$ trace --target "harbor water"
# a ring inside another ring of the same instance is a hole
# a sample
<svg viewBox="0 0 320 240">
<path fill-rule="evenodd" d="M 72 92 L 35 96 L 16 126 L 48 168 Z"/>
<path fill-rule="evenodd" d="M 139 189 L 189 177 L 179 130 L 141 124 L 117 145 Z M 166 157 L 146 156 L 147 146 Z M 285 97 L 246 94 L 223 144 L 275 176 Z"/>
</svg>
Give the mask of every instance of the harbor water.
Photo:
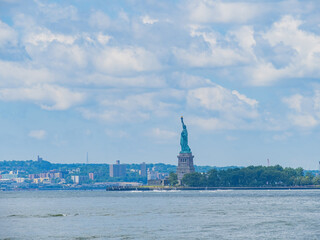
<svg viewBox="0 0 320 240">
<path fill-rule="evenodd" d="M 90 191 L 34 191 L 0 192 L 0 239 L 309 239 L 320 239 L 320 190 L 242 190 L 210 191 L 178 191 L 174 191 L 122 192 Z"/>
</svg>

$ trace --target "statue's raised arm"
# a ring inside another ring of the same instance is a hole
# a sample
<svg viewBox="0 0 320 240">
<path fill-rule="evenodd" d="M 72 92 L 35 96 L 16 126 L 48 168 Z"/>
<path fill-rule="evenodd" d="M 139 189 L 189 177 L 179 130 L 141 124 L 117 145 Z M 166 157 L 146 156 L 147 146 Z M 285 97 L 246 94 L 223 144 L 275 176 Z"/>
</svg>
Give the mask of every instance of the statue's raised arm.
<svg viewBox="0 0 320 240">
<path fill-rule="evenodd" d="M 185 125 L 183 120 L 183 116 L 181 116 L 181 121 L 183 129 Z"/>
</svg>

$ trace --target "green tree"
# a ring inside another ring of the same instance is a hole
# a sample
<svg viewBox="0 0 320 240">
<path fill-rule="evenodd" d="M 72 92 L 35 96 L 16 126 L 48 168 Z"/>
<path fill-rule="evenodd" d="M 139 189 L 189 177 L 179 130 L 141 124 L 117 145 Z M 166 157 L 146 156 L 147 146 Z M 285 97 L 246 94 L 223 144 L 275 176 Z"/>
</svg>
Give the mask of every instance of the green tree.
<svg viewBox="0 0 320 240">
<path fill-rule="evenodd" d="M 178 184 L 178 181 L 177 174 L 173 172 L 170 172 L 169 177 L 169 184 L 172 186 L 174 186 Z"/>
<path fill-rule="evenodd" d="M 195 172 L 193 173 L 189 173 L 184 175 L 182 179 L 182 184 L 191 187 L 200 187 L 207 186 L 207 179 L 206 174 L 203 174 Z"/>
<path fill-rule="evenodd" d="M 216 187 L 219 186 L 220 182 L 219 176 L 218 175 L 218 171 L 215 169 L 210 170 L 207 174 L 207 178 L 208 186 L 212 187 Z"/>
<path fill-rule="evenodd" d="M 317 176 L 313 178 L 313 184 L 316 185 L 320 185 L 320 176 Z"/>
</svg>

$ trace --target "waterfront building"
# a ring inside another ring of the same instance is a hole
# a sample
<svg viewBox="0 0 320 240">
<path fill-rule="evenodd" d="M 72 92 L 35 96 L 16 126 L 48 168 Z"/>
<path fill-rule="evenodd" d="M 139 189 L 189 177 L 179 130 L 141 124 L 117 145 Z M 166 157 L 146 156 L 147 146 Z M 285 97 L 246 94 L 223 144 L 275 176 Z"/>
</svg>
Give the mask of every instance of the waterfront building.
<svg viewBox="0 0 320 240">
<path fill-rule="evenodd" d="M 193 156 L 190 148 L 188 144 L 188 134 L 186 126 L 183 121 L 183 117 L 181 117 L 181 121 L 183 130 L 182 129 L 180 141 L 181 150 L 178 156 L 177 155 L 178 159 L 177 176 L 179 181 L 181 182 L 182 178 L 183 178 L 184 174 L 191 173 L 195 172 L 193 161 L 194 156 Z"/>
<path fill-rule="evenodd" d="M 126 175 L 126 166 L 127 168 L 126 164 L 120 164 L 120 160 L 118 160 L 117 159 L 116 164 L 110 164 L 109 167 L 109 173 L 110 177 L 125 177 Z"/>
<path fill-rule="evenodd" d="M 149 180 L 147 181 L 147 185 L 152 186 L 168 186 L 169 184 L 169 180 L 167 179 L 152 179 L 154 180 Z"/>
</svg>

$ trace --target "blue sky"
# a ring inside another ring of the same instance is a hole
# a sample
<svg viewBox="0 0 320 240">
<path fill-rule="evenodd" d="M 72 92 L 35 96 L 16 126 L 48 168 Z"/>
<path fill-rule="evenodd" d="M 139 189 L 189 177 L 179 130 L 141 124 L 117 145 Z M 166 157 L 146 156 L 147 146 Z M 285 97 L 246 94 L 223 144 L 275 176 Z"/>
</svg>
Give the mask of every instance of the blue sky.
<svg viewBox="0 0 320 240">
<path fill-rule="evenodd" d="M 301 166 L 307 169 L 318 169 L 320 133 L 320 1 L 216 1 L 212 0 L 168 1 L 39 1 L 0 0 L 0 160 L 35 159 L 38 154 L 50 161 L 62 163 L 85 162 L 88 151 L 90 163 L 112 163 L 119 158 L 124 163 L 157 162 L 176 164 L 179 150 L 179 136 L 181 131 L 180 116 L 183 115 L 189 132 L 189 144 L 195 157 L 195 164 L 220 166 L 235 165 L 266 165 L 269 157 L 270 164 L 296 167 Z"/>
</svg>

